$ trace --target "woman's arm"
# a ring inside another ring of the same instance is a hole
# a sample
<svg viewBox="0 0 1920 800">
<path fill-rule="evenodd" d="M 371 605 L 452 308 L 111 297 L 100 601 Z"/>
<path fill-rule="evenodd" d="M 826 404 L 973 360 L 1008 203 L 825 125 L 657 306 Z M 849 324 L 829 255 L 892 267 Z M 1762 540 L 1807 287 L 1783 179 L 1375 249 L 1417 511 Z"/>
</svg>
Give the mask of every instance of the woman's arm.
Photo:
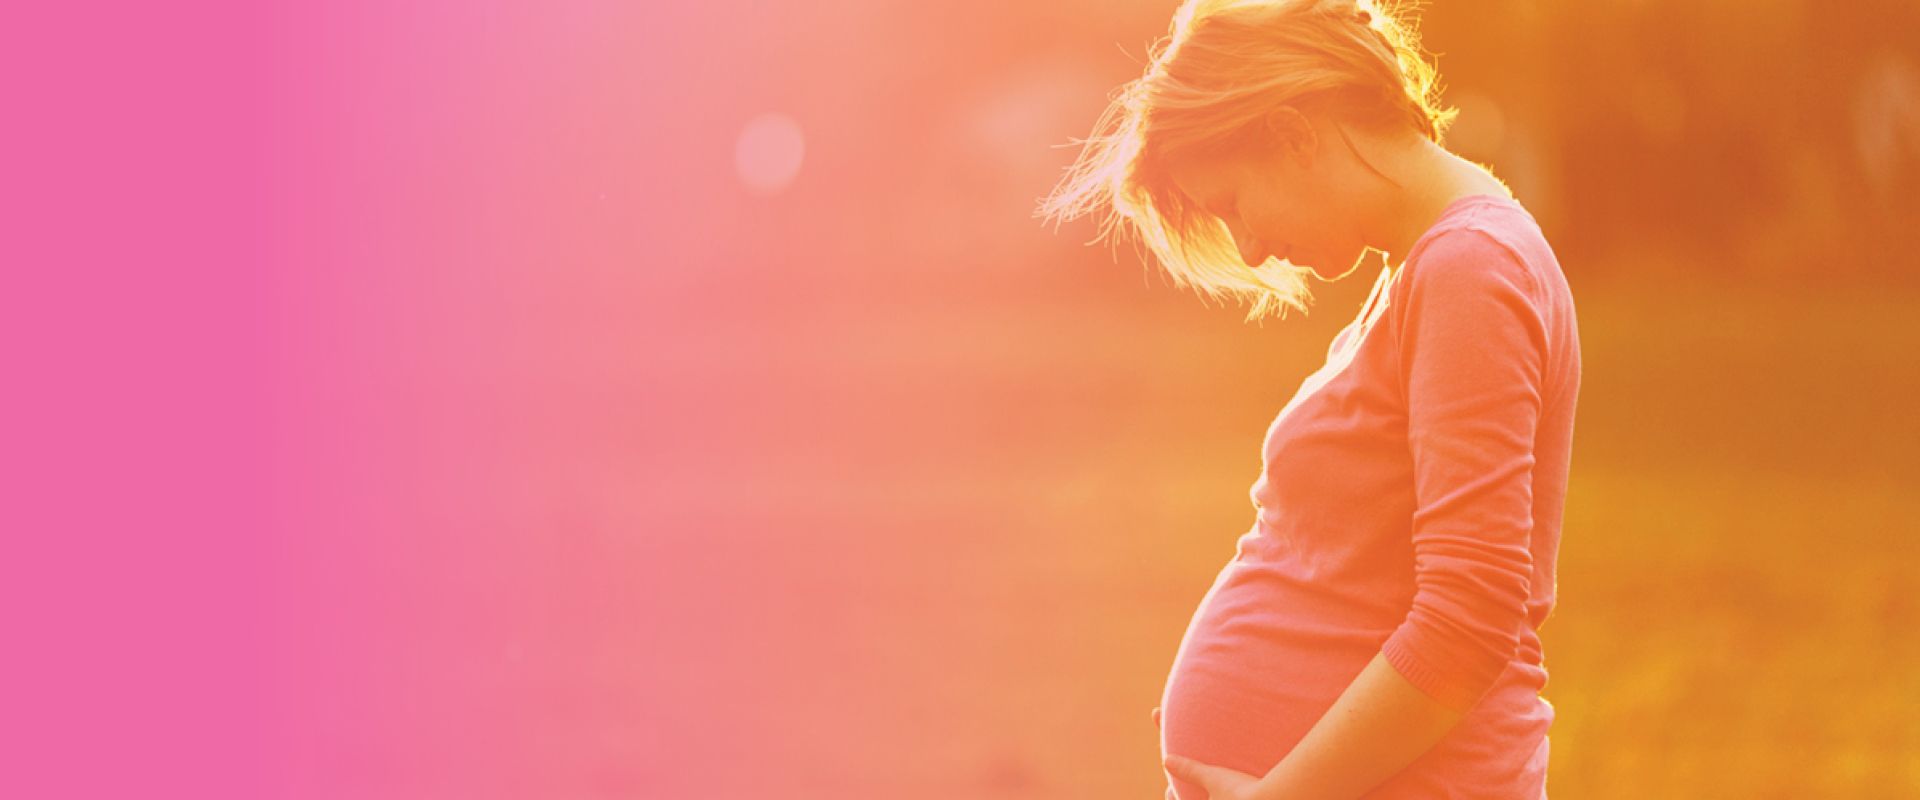
<svg viewBox="0 0 1920 800">
<path fill-rule="evenodd" d="M 1377 654 L 1292 751 L 1261 779 L 1258 795 L 1275 800 L 1355 798 L 1395 774 L 1433 746 L 1465 716 L 1427 695 L 1394 669 L 1384 656 Z"/>
<path fill-rule="evenodd" d="M 1548 337 L 1533 278 L 1522 261 L 1484 232 L 1466 229 L 1437 236 L 1411 268 L 1397 337 L 1408 409 L 1408 434 L 1417 505 L 1411 521 L 1416 591 L 1407 617 L 1304 739 L 1261 780 L 1262 796 L 1281 800 L 1357 797 L 1402 769 L 1451 730 L 1492 686 L 1514 653 L 1525 623 L 1531 576 L 1533 446 L 1541 412 Z"/>
</svg>

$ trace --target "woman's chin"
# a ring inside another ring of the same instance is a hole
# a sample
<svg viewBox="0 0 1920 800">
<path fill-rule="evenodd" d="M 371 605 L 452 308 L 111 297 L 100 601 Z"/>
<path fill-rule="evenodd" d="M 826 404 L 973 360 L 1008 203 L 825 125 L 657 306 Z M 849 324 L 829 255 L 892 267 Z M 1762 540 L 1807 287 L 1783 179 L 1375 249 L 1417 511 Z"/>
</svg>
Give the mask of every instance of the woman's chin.
<svg viewBox="0 0 1920 800">
<path fill-rule="evenodd" d="M 1310 270 L 1314 275 L 1322 280 L 1329 281 L 1337 279 L 1340 275 L 1329 272 L 1323 261 L 1302 255 L 1298 260 L 1294 260 L 1290 262 L 1296 266 Z"/>
<path fill-rule="evenodd" d="M 1301 260 L 1289 260 L 1293 265 L 1310 269 L 1316 276 L 1325 281 L 1335 281 L 1352 274 L 1364 261 L 1358 256 L 1342 261 L 1331 261 L 1324 259 L 1317 259 L 1311 256 L 1302 256 Z"/>
<path fill-rule="evenodd" d="M 1324 281 L 1334 281 L 1352 272 L 1355 262 L 1348 261 L 1335 272 L 1326 265 L 1332 263 L 1296 248 L 1291 250 L 1280 260 L 1293 267 L 1310 270 L 1315 276 Z"/>
</svg>

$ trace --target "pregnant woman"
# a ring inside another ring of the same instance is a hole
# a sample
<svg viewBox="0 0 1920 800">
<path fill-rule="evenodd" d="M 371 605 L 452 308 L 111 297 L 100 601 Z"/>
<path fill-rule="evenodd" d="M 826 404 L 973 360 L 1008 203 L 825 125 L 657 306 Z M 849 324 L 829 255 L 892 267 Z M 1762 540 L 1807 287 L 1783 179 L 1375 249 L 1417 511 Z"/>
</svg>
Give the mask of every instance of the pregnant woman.
<svg viewBox="0 0 1920 800">
<path fill-rule="evenodd" d="M 1260 475 L 1249 491 L 1257 512 L 1189 622 L 1156 710 L 1169 797 L 1188 800 L 1376 798 L 1544 798 L 1553 706 L 1540 695 L 1548 679 L 1538 630 L 1554 607 L 1556 560 L 1581 369 L 1575 310 L 1565 277 L 1535 220 L 1498 178 L 1440 144 L 1453 113 L 1439 106 L 1435 71 L 1422 56 L 1410 18 L 1355 0 L 1190 1 L 1181 7 L 1142 77 L 1123 86 L 1041 213 L 1059 221 L 1098 211 L 1103 238 L 1116 230 L 1145 244 L 1178 283 L 1251 303 L 1251 314 L 1307 308 L 1309 279 L 1337 280 L 1377 249 L 1387 257 L 1367 299 L 1265 431 Z"/>
</svg>

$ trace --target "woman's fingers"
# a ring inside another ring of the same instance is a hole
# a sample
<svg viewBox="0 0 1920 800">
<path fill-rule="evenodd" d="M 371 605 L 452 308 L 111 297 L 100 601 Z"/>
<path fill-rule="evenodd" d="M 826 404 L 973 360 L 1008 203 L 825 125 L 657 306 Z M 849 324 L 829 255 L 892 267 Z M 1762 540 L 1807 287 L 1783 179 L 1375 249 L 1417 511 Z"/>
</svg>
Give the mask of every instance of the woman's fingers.
<svg viewBox="0 0 1920 800">
<path fill-rule="evenodd" d="M 1163 760 L 1163 765 L 1172 776 L 1200 786 L 1211 792 L 1223 785 L 1227 785 L 1230 777 L 1236 773 L 1223 767 L 1209 764 L 1175 754 L 1169 754 Z"/>
<path fill-rule="evenodd" d="M 1151 715 L 1156 728 L 1160 727 L 1161 712 L 1160 707 L 1155 706 L 1152 710 Z"/>
</svg>

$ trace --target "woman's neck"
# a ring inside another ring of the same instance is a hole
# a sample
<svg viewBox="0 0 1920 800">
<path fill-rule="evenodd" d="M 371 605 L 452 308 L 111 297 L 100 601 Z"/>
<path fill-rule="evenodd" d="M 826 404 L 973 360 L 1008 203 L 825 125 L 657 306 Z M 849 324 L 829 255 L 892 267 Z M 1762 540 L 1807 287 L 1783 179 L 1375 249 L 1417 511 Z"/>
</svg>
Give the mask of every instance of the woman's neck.
<svg viewBox="0 0 1920 800">
<path fill-rule="evenodd" d="M 1402 263 L 1414 243 L 1432 227 L 1447 208 L 1462 198 L 1482 194 L 1511 198 L 1512 192 L 1487 170 L 1455 155 L 1433 142 L 1422 137 L 1402 154 L 1400 174 L 1407 177 L 1404 185 L 1390 189 L 1383 210 L 1382 241 L 1371 245 L 1388 253 L 1390 263 Z"/>
</svg>

